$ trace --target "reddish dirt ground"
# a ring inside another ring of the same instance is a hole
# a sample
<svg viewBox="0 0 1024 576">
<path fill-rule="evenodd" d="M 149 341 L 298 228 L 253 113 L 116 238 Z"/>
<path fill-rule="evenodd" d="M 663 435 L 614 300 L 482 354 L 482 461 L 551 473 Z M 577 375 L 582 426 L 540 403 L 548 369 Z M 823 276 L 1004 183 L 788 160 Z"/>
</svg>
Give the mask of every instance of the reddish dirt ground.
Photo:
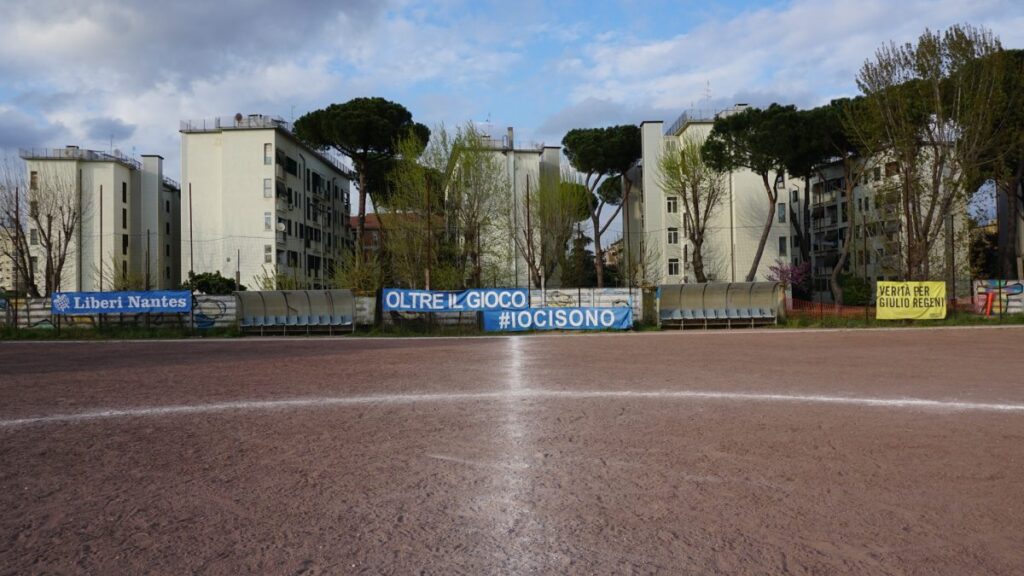
<svg viewBox="0 0 1024 576">
<path fill-rule="evenodd" d="M 763 331 L 458 339 L 315 339 L 167 342 L 0 344 L 0 574 L 80 573 L 85 574 L 553 574 L 1024 574 L 1024 329 L 799 332 Z M 871 398 L 936 400 L 936 404 L 871 404 Z"/>
</svg>

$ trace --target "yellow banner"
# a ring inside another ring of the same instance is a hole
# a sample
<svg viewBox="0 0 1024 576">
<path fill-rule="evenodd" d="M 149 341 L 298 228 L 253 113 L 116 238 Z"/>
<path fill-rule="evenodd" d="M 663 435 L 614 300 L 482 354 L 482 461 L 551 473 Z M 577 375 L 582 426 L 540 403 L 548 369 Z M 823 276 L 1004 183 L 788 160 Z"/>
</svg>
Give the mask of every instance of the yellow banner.
<svg viewBox="0 0 1024 576">
<path fill-rule="evenodd" d="M 946 283 L 941 282 L 878 282 L 876 292 L 876 318 L 880 320 L 898 320 L 902 319 L 925 320 L 944 319 L 946 315 Z"/>
</svg>

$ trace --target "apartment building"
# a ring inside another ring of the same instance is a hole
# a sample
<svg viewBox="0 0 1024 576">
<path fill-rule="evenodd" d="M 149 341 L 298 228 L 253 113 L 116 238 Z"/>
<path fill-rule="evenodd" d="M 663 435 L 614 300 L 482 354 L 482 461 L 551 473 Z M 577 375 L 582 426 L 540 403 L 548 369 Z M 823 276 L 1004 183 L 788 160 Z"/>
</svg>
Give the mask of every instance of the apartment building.
<svg viewBox="0 0 1024 576">
<path fill-rule="evenodd" d="M 866 168 L 858 168 L 857 184 L 852 190 L 852 199 L 848 194 L 842 163 L 838 162 L 822 166 L 811 181 L 812 261 L 812 282 L 814 297 L 821 301 L 832 301 L 830 278 L 839 261 L 845 239 L 852 230 L 851 243 L 841 273 L 864 279 L 871 283 L 873 291 L 878 281 L 897 280 L 904 277 L 905 261 L 905 240 L 903 236 L 903 216 L 898 206 L 886 201 L 886 196 L 896 184 L 897 164 L 890 161 Z M 958 294 L 969 294 L 968 229 L 966 205 L 961 205 L 939 232 L 929 257 L 933 279 L 946 279 Z"/>
<path fill-rule="evenodd" d="M 489 125 L 480 125 L 483 148 L 494 155 L 504 167 L 511 199 L 512 214 L 508 215 L 512 225 L 509 229 L 522 237 L 526 226 L 525 210 L 527 194 L 536 195 L 542 178 L 558 178 L 561 170 L 560 157 L 561 147 L 534 143 L 524 144 L 516 142 L 514 128 L 508 127 L 505 134 L 500 138 L 493 135 Z M 494 284 L 501 286 L 528 287 L 530 283 L 529 267 L 521 250 L 517 249 L 515 239 L 509 234 L 497 234 L 491 238 L 485 239 L 485 243 L 495 247 L 483 255 L 485 266 L 492 270 L 502 270 L 504 279 L 496 278 Z M 543 279 L 546 286 L 559 287 L 559 274 L 557 270 L 554 277 Z"/>
<path fill-rule="evenodd" d="M 676 195 L 665 191 L 659 162 L 669 145 L 692 136 L 702 141 L 709 135 L 715 118 L 740 111 L 745 107 L 738 104 L 735 108 L 717 112 L 688 112 L 683 114 L 666 130 L 661 121 L 641 123 L 642 160 L 630 174 L 633 189 L 623 211 L 623 233 L 626 239 L 623 258 L 627 266 L 635 269 L 630 274 L 651 285 L 696 282 L 692 265 L 692 246 L 688 239 L 685 203 Z M 743 282 L 753 261 L 769 210 L 761 177 L 749 170 L 738 170 L 725 174 L 727 195 L 710 220 L 702 253 L 705 273 L 709 281 Z M 790 221 L 790 201 L 798 204 L 792 207 L 799 213 L 799 195 L 804 182 L 781 173 L 771 175 L 778 197 L 775 216 L 756 273 L 756 280 L 766 280 L 770 268 L 778 260 L 791 262 L 796 244 Z"/>
<path fill-rule="evenodd" d="M 42 290 L 45 284 L 46 257 L 41 240 L 45 231 L 39 229 L 49 220 L 55 222 L 69 214 L 76 214 L 78 221 L 68 242 L 67 254 L 60 276 L 59 289 L 63 291 L 105 291 L 121 289 L 172 289 L 180 286 L 180 185 L 163 174 L 163 157 L 156 155 L 144 155 L 139 159 L 116 151 L 104 152 L 68 146 L 64 148 L 20 150 L 20 157 L 25 160 L 29 178 L 29 248 L 37 286 Z"/>
<path fill-rule="evenodd" d="M 0 233 L 0 293 L 16 290 L 15 283 L 14 262 L 6 255 L 11 253 L 12 244 L 10 239 L 6 234 Z"/>
<path fill-rule="evenodd" d="M 281 287 L 318 288 L 329 284 L 337 258 L 353 249 L 350 231 L 350 188 L 353 175 L 339 159 L 319 152 L 298 141 L 287 122 L 267 115 L 238 116 L 180 123 L 183 193 L 181 232 L 186 252 L 181 263 L 182 274 L 220 271 L 224 276 L 235 276 L 247 287 L 272 289 Z"/>
</svg>

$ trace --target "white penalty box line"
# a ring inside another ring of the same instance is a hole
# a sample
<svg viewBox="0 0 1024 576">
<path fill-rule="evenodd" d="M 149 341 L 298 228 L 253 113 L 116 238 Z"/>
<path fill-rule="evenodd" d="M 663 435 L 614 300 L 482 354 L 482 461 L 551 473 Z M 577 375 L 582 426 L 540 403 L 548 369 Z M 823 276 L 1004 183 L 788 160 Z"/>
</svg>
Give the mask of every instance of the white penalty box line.
<svg viewBox="0 0 1024 576">
<path fill-rule="evenodd" d="M 14 428 L 35 425 L 84 422 L 123 418 L 140 418 L 237 412 L 255 412 L 307 408 L 342 406 L 461 402 L 481 402 L 514 399 L 548 399 L 587 400 L 594 399 L 647 400 L 707 400 L 744 401 L 766 403 L 797 403 L 897 409 L 913 409 L 952 412 L 995 412 L 1024 414 L 1024 403 L 984 403 L 949 400 L 934 400 L 915 398 L 890 398 L 787 394 L 682 390 L 642 391 L 615 391 L 521 389 L 508 391 L 453 393 L 395 394 L 381 395 L 309 397 L 272 400 L 254 400 L 196 404 L 107 409 L 61 414 L 35 416 L 0 420 L 0 428 Z"/>
</svg>

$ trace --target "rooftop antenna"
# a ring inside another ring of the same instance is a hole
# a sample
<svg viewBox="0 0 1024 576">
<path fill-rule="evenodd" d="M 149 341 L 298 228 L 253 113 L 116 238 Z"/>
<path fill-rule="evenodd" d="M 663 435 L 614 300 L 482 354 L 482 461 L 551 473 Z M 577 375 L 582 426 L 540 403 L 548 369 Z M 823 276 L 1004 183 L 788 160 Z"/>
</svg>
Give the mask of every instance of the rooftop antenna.
<svg viewBox="0 0 1024 576">
<path fill-rule="evenodd" d="M 705 107 L 710 107 L 710 102 L 712 93 L 711 90 L 710 80 L 707 80 L 706 83 L 704 94 L 705 103 Z"/>
</svg>

